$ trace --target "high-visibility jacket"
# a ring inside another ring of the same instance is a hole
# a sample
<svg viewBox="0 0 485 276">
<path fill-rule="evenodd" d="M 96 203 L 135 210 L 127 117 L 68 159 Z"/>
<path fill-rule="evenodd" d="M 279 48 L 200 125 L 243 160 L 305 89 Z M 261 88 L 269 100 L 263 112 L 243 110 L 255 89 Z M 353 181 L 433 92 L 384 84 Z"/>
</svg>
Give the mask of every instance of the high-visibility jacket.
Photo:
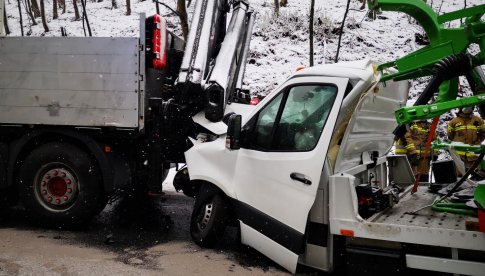
<svg viewBox="0 0 485 276">
<path fill-rule="evenodd" d="M 395 149 L 395 154 L 397 154 L 406 155 L 407 153 L 406 144 L 407 146 L 406 139 L 405 141 L 404 137 L 402 137 L 396 140 Z"/>
<path fill-rule="evenodd" d="M 475 115 L 466 115 L 462 113 L 459 113 L 458 116 L 453 119 L 449 122 L 447 130 L 447 134 L 449 139 L 455 142 L 460 142 L 471 145 L 478 145 L 482 142 L 485 137 L 485 125 L 484 120 L 479 117 Z M 476 159 L 477 157 L 474 153 L 461 151 L 456 151 L 459 155 L 471 161 Z"/>
<path fill-rule="evenodd" d="M 406 146 L 405 146 L 408 155 L 415 155 L 419 158 L 424 157 L 426 147 L 426 143 L 429 135 L 430 129 L 430 124 L 424 121 L 419 122 L 415 122 L 410 125 L 410 130 L 405 134 Z M 436 133 L 433 134 L 433 140 L 437 139 L 436 138 Z M 428 153 L 427 157 L 429 157 L 431 153 L 431 149 Z M 435 150 L 434 154 L 440 153 L 436 150 Z"/>
<path fill-rule="evenodd" d="M 477 116 L 473 115 L 466 115 L 460 112 L 459 115 L 450 121 L 448 125 L 447 131 L 448 139 L 457 142 L 462 142 L 466 144 L 473 145 L 478 145 L 482 142 L 485 137 L 485 125 L 483 119 Z"/>
<path fill-rule="evenodd" d="M 395 154 L 406 154 L 412 168 L 414 175 L 418 175 L 419 170 L 423 175 L 427 175 L 430 169 L 430 162 L 431 148 L 427 155 L 427 159 L 425 163 L 422 163 L 425 154 L 426 144 L 428 137 L 430 129 L 430 123 L 424 122 L 416 122 L 410 125 L 409 130 L 404 137 L 400 137 L 396 142 L 395 149 Z M 433 152 L 436 157 L 439 153 L 437 149 Z M 433 137 L 433 140 L 436 139 L 436 132 Z M 419 169 L 420 165 L 422 167 Z"/>
</svg>

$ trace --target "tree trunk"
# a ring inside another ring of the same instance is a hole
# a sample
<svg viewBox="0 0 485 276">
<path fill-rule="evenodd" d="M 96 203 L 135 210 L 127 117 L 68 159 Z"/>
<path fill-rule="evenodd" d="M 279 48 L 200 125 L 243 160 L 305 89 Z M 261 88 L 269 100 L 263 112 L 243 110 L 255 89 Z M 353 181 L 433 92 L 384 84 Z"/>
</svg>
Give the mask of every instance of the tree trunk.
<svg viewBox="0 0 485 276">
<path fill-rule="evenodd" d="M 286 7 L 288 3 L 288 0 L 281 0 L 280 5 L 282 7 Z"/>
<path fill-rule="evenodd" d="M 310 53 L 310 58 L 309 63 L 311 68 L 314 64 L 314 12 L 315 0 L 311 0 L 310 10 L 309 29 L 309 39 L 310 43 L 309 47 Z"/>
<path fill-rule="evenodd" d="M 73 0 L 74 11 L 75 15 L 75 19 L 76 21 L 80 20 L 80 16 L 79 11 L 77 4 L 77 0 Z"/>
<path fill-rule="evenodd" d="M 348 0 L 347 2 L 346 9 L 344 15 L 344 16 L 341 23 L 339 37 L 337 46 L 337 50 L 334 61 L 336 64 L 338 61 L 341 44 L 341 40 L 343 33 L 343 31 L 345 24 L 346 19 L 348 14 L 350 3 L 351 0 Z"/>
<path fill-rule="evenodd" d="M 64 0 L 59 0 L 59 5 L 62 9 L 62 12 L 63 14 L 66 13 L 66 1 Z"/>
<path fill-rule="evenodd" d="M 187 40 L 188 32 L 189 32 L 188 25 L 187 13 L 186 9 L 185 0 L 177 0 L 177 13 L 179 14 L 180 22 L 184 39 Z"/>
<path fill-rule="evenodd" d="M 19 0 L 17 0 L 18 8 L 19 12 L 20 28 L 21 32 L 21 36 L 24 36 L 23 23 L 22 13 L 21 6 L 21 1 Z"/>
<path fill-rule="evenodd" d="M 45 32 L 49 32 L 49 30 L 46 19 L 45 13 L 44 0 L 40 0 L 40 9 L 42 20 L 42 22 L 44 29 Z"/>
<path fill-rule="evenodd" d="M 126 0 L 127 11 L 126 14 L 127 16 L 131 15 L 131 7 L 130 0 Z"/>
<path fill-rule="evenodd" d="M 119 8 L 117 7 L 117 3 L 116 0 L 112 0 L 112 10 L 114 8 L 115 9 Z"/>
<path fill-rule="evenodd" d="M 5 32 L 6 35 L 10 34 L 10 32 L 7 19 L 6 8 L 5 1 L 4 3 L 4 7 L 3 11 L 4 15 L 3 17 Z"/>
<path fill-rule="evenodd" d="M 25 0 L 27 9 L 27 12 L 30 18 L 31 18 L 32 24 L 33 25 L 37 25 L 35 18 L 33 14 L 33 13 L 30 2 L 29 0 Z"/>
<path fill-rule="evenodd" d="M 279 0 L 274 0 L 275 9 L 275 13 L 278 18 L 279 15 Z"/>
<path fill-rule="evenodd" d="M 53 0 L 53 19 L 57 19 L 58 17 L 58 13 L 57 8 L 58 10 L 58 4 L 57 0 Z"/>
<path fill-rule="evenodd" d="M 83 29 L 84 27 L 84 20 L 86 23 L 86 25 L 88 29 L 89 36 L 92 37 L 92 34 L 89 21 L 88 19 L 86 7 L 86 0 L 81 0 L 81 2 L 83 10 Z"/>
<path fill-rule="evenodd" d="M 37 0 L 31 0 L 31 5 L 34 16 L 36 18 L 40 17 L 41 15 L 38 3 L 37 4 Z"/>
</svg>

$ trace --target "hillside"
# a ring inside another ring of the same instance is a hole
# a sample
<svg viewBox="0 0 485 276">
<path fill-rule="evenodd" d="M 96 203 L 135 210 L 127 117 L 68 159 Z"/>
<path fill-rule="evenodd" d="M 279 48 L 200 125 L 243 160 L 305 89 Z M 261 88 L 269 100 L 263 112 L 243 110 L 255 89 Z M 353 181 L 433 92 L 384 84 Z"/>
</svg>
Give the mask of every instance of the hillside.
<svg viewBox="0 0 485 276">
<path fill-rule="evenodd" d="M 279 85 L 300 65 L 309 66 L 309 38 L 308 32 L 310 0 L 304 1 L 289 0 L 288 7 L 281 7 L 279 18 L 274 15 L 273 0 L 253 0 L 249 2 L 257 13 L 244 84 L 255 94 L 267 94 Z M 423 32 L 420 26 L 403 13 L 385 12 L 378 14 L 376 20 L 370 20 L 367 15 L 367 8 L 360 10 L 360 1 L 352 1 L 351 6 L 345 26 L 339 60 L 343 61 L 369 58 L 378 62 L 384 62 L 396 59 L 422 46 L 419 37 Z M 130 16 L 125 16 L 126 8 L 125 2 L 117 0 L 118 9 L 113 9 L 111 1 L 103 0 L 99 1 L 86 0 L 87 11 L 93 35 L 108 37 L 126 36 L 130 37 L 139 35 L 139 13 L 155 14 L 155 5 L 152 1 L 131 2 L 132 12 Z M 346 2 L 339 0 L 317 1 L 315 15 L 315 64 L 333 63 L 337 47 L 338 31 L 345 9 Z M 38 17 L 36 26 L 32 26 L 25 11 L 23 15 L 25 34 L 31 36 L 61 36 L 60 27 L 66 28 L 69 36 L 84 36 L 82 21 L 75 21 L 72 1 L 67 2 L 67 12 L 63 14 L 59 8 L 59 19 L 52 20 L 52 0 L 45 0 L 46 10 L 50 31 L 45 33 Z M 432 8 L 440 13 L 452 11 L 463 8 L 466 1 L 468 7 L 483 3 L 483 0 L 444 0 L 440 1 L 428 1 Z M 20 29 L 17 2 L 12 0 L 6 4 L 9 25 L 13 36 L 20 36 Z M 161 6 L 161 12 L 167 20 L 169 28 L 181 35 L 178 17 L 165 7 Z M 413 80 L 413 88 L 410 95 L 410 103 L 412 103 L 418 92 L 422 91 L 426 83 L 426 79 Z M 444 135 L 446 122 L 444 121 L 439 129 L 440 136 Z M 167 5 L 175 7 L 176 0 L 164 0 Z M 190 19 L 192 9 L 196 0 L 193 0 L 188 9 Z M 466 82 L 462 80 L 463 92 L 467 93 Z M 448 114 L 444 119 L 449 120 L 452 114 Z M 452 22 L 456 25 L 460 22 Z"/>
</svg>

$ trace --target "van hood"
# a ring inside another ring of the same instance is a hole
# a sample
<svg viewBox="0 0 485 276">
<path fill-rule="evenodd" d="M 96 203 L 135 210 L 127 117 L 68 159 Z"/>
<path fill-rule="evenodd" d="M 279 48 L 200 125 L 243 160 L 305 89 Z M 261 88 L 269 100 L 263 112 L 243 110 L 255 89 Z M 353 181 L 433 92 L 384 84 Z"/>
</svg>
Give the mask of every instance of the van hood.
<svg viewBox="0 0 485 276">
<path fill-rule="evenodd" d="M 205 111 L 201 111 L 192 117 L 193 121 L 208 130 L 214 134 L 219 135 L 225 134 L 227 131 L 227 126 L 223 121 L 215 122 L 211 122 L 205 118 Z M 255 108 L 256 106 L 252 105 L 233 103 L 228 105 L 227 104 L 224 115 L 233 112 L 233 113 L 241 115 L 243 124 L 247 121 L 248 117 Z"/>
</svg>

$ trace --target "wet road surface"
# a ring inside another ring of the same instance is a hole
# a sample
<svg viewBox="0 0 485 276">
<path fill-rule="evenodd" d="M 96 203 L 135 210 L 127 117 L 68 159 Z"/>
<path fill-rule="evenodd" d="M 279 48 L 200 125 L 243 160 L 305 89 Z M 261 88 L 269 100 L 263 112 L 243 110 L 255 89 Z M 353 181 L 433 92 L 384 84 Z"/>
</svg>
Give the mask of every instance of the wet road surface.
<svg viewBox="0 0 485 276">
<path fill-rule="evenodd" d="M 0 211 L 0 275 L 182 275 L 199 274 L 220 275 L 286 275 L 286 271 L 264 256 L 253 249 L 238 244 L 236 237 L 236 227 L 228 228 L 223 240 L 213 249 L 203 249 L 191 241 L 189 230 L 190 215 L 192 210 L 193 200 L 180 193 L 168 192 L 165 196 L 156 198 L 145 196 L 126 196 L 110 205 L 83 230 L 71 231 L 60 229 L 48 229 L 37 227 L 29 222 L 23 208 L 19 206 Z M 303 271 L 304 275 L 316 273 Z"/>
</svg>

